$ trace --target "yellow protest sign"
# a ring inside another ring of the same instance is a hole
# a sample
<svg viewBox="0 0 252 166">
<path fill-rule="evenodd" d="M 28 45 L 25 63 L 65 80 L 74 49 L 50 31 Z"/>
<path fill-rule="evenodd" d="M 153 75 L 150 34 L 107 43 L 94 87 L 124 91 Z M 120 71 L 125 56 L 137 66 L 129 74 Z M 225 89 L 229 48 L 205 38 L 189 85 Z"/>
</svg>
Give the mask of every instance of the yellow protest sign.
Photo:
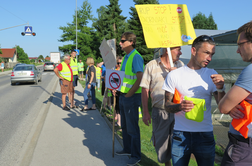
<svg viewBox="0 0 252 166">
<path fill-rule="evenodd" d="M 144 5 L 135 5 L 142 26 L 146 44 L 148 48 L 168 47 L 172 47 L 186 45 L 191 44 L 196 37 L 195 33 L 189 13 L 186 5 L 182 4 L 158 4 L 160 5 L 152 4 L 146 4 Z"/>
</svg>

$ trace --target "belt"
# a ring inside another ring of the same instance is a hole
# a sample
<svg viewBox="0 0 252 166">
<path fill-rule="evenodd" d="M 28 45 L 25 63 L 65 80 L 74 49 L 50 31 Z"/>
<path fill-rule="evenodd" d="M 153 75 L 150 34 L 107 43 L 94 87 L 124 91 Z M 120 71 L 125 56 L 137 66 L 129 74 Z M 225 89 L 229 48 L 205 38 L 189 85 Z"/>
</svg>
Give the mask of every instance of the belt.
<svg viewBox="0 0 252 166">
<path fill-rule="evenodd" d="M 237 142 L 243 142 L 249 144 L 249 143 L 252 138 L 245 138 L 239 135 L 231 134 L 233 133 L 228 133 L 228 136 L 231 142 L 235 144 L 237 144 Z"/>
</svg>

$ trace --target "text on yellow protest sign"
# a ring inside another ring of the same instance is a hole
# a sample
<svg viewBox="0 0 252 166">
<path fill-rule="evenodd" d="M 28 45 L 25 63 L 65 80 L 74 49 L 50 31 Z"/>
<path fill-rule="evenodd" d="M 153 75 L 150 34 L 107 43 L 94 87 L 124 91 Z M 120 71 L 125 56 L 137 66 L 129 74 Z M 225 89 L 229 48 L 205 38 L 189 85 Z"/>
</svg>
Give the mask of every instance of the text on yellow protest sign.
<svg viewBox="0 0 252 166">
<path fill-rule="evenodd" d="M 189 13 L 186 5 L 182 4 L 164 4 L 160 5 L 150 4 L 144 5 L 135 5 L 142 26 L 146 44 L 148 48 L 168 47 L 172 47 L 186 45 L 191 44 L 196 37 L 195 33 Z"/>
</svg>

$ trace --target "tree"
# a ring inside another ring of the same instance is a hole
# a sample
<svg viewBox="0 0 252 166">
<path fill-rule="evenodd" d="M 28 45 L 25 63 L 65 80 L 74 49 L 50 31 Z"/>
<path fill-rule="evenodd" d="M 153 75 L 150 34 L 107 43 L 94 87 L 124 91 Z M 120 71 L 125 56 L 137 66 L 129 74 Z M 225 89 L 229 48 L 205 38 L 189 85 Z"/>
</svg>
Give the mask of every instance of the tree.
<svg viewBox="0 0 252 166">
<path fill-rule="evenodd" d="M 128 19 L 129 26 L 129 30 L 133 32 L 137 36 L 136 47 L 137 51 L 142 55 L 145 64 L 149 62 L 149 61 L 153 59 L 153 55 L 154 49 L 151 49 L 147 48 L 144 38 L 143 30 L 141 24 L 136 10 L 135 7 L 130 7 L 131 12 L 130 13 L 131 16 L 129 20 Z M 135 3 L 135 5 L 140 4 L 157 4 L 159 3 L 158 0 L 133 0 Z"/>
<path fill-rule="evenodd" d="M 214 20 L 211 12 L 208 18 L 204 15 L 206 14 L 202 14 L 200 11 L 197 15 L 192 18 L 192 22 L 195 29 L 208 29 L 217 30 L 217 25 Z"/>
<path fill-rule="evenodd" d="M 100 43 L 104 38 L 107 40 L 116 38 L 116 51 L 119 56 L 122 52 L 119 45 L 121 35 L 125 30 L 125 19 L 127 18 L 121 15 L 122 10 L 120 9 L 120 5 L 118 4 L 118 0 L 109 0 L 110 4 L 106 6 L 107 7 L 102 6 L 97 10 L 98 14 L 98 20 L 97 18 L 93 25 L 100 37 Z"/>
<path fill-rule="evenodd" d="M 94 29 L 90 27 L 87 26 L 88 23 L 93 20 L 93 16 L 91 14 L 91 6 L 88 2 L 87 0 L 86 0 L 81 7 L 81 9 L 77 10 L 77 26 L 78 32 L 77 30 L 78 44 L 78 48 L 80 51 L 80 55 L 77 57 L 85 62 L 87 57 L 92 57 L 96 59 L 94 55 L 95 49 L 94 50 L 92 49 L 93 41 L 93 33 Z M 71 50 L 76 48 L 76 17 L 74 14 L 72 23 L 67 23 L 67 26 L 63 27 L 64 26 L 60 26 L 60 29 L 64 32 L 61 36 L 60 42 L 71 41 L 73 41 L 73 44 L 68 44 L 58 48 L 58 49 L 64 53 L 70 53 L 70 49 Z"/>
<path fill-rule="evenodd" d="M 44 59 L 43 55 L 39 55 L 38 60 L 40 60 L 44 61 Z"/>
<path fill-rule="evenodd" d="M 28 56 L 20 46 L 18 46 L 16 47 L 17 51 L 17 58 L 18 56 L 17 60 L 21 63 L 23 63 L 30 64 L 30 60 L 29 60 Z"/>
</svg>

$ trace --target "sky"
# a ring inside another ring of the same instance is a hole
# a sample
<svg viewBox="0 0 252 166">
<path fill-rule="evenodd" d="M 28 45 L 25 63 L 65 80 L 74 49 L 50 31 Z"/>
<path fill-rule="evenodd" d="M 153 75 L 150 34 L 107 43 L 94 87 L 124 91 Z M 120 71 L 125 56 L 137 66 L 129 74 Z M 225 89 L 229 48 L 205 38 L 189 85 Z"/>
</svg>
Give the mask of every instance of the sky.
<svg viewBox="0 0 252 166">
<path fill-rule="evenodd" d="M 59 52 L 58 47 L 68 44 L 73 42 L 59 42 L 63 33 L 64 32 L 58 28 L 61 26 L 67 26 L 67 23 L 71 23 L 75 14 L 76 6 L 76 0 L 45 0 L 41 1 L 27 0 L 2 0 L 0 4 L 0 48 L 12 48 L 19 45 L 29 57 L 37 57 L 42 54 L 45 58 L 51 52 Z M 252 1 L 248 0 L 231 0 L 227 1 L 217 0 L 206 1 L 198 0 L 159 0 L 159 4 L 186 4 L 191 18 L 197 15 L 196 14 L 200 12 L 204 14 L 208 17 L 211 12 L 215 22 L 217 24 L 218 30 L 236 30 L 242 25 L 252 20 L 251 11 Z M 130 19 L 130 7 L 135 5 L 134 4 L 133 0 L 119 0 L 120 7 L 122 11 L 122 15 Z M 96 10 L 101 6 L 109 5 L 109 0 L 88 0 L 92 8 L 92 14 L 96 19 L 98 16 Z M 21 25 L 29 23 L 33 30 L 36 34 L 36 36 L 22 36 L 21 33 L 27 25 Z M 84 1 L 85 0 L 77 0 L 77 8 L 80 9 Z"/>
</svg>

